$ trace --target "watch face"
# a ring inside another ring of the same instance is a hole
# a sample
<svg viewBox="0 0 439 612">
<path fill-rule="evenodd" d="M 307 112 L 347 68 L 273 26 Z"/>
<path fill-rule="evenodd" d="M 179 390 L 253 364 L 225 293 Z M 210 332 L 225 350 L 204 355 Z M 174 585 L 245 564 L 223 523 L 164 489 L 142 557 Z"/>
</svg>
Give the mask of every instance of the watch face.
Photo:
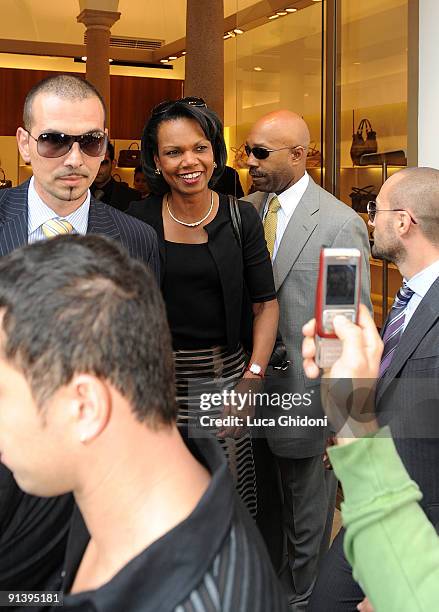
<svg viewBox="0 0 439 612">
<path fill-rule="evenodd" d="M 260 365 L 255 363 L 252 363 L 249 369 L 250 372 L 257 375 L 261 373 L 262 369 Z"/>
</svg>

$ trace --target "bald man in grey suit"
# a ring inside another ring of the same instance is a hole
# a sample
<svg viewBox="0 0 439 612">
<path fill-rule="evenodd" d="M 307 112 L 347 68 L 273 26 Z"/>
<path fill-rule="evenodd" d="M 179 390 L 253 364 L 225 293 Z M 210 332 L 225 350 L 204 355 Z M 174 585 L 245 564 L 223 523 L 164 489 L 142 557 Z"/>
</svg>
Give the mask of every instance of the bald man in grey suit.
<svg viewBox="0 0 439 612">
<path fill-rule="evenodd" d="M 249 149 L 248 165 L 256 192 L 243 199 L 253 203 L 264 220 L 273 196 L 278 198 L 277 225 L 273 251 L 273 268 L 280 309 L 280 330 L 292 362 L 289 373 L 289 384 L 293 392 L 302 394 L 314 390 L 312 413 L 319 412 L 319 382 L 305 379 L 301 357 L 302 327 L 314 314 L 314 303 L 321 246 L 358 248 L 362 255 L 361 301 L 372 310 L 370 295 L 369 244 L 367 228 L 363 220 L 349 207 L 316 184 L 306 172 L 306 157 L 310 139 L 308 127 L 300 115 L 283 110 L 265 115 L 253 127 L 247 139 Z M 325 530 L 329 512 L 331 519 L 335 498 L 335 477 L 326 475 L 323 460 L 327 432 L 307 432 L 301 437 L 267 437 L 280 474 L 283 502 L 283 528 L 286 547 L 280 574 L 289 596 L 290 607 L 293 612 L 305 611 L 315 581 L 321 548 L 325 546 Z"/>
</svg>

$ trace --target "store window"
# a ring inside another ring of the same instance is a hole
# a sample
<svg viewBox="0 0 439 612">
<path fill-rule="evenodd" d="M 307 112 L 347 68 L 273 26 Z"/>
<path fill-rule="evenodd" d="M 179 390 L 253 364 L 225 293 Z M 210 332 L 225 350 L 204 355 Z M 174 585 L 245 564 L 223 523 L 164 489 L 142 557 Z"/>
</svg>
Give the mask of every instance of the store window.
<svg viewBox="0 0 439 612">
<path fill-rule="evenodd" d="M 247 0 L 236 0 L 236 12 L 246 9 L 246 26 L 242 26 L 244 33 L 225 40 L 225 117 L 226 135 L 229 146 L 229 163 L 238 168 L 244 188 L 247 192 L 250 186 L 247 170 L 242 168 L 242 147 L 251 126 L 257 119 L 268 112 L 284 108 L 300 113 L 309 125 L 312 140 L 309 159 L 310 174 L 320 183 L 322 115 L 322 2 L 310 2 L 308 6 L 294 12 L 277 11 L 283 14 L 271 19 L 276 13 L 267 12 L 261 19 L 259 2 L 253 8 Z"/>
</svg>

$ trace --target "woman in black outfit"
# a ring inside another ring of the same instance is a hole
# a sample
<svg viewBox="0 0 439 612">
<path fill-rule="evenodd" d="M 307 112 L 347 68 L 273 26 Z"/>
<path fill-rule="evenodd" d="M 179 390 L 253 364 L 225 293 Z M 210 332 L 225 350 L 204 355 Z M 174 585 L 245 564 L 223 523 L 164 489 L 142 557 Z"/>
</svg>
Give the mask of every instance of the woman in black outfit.
<svg viewBox="0 0 439 612">
<path fill-rule="evenodd" d="M 204 379 L 211 381 L 220 378 L 232 381 L 242 378 L 259 378 L 263 375 L 272 351 L 277 331 L 278 309 L 269 254 L 267 250 L 260 218 L 252 205 L 244 202 L 240 203 L 242 226 L 242 249 L 239 244 L 231 222 L 229 201 L 226 196 L 219 195 L 211 188 L 223 171 L 226 160 L 226 151 L 221 122 L 200 98 L 185 98 L 174 102 L 164 102 L 156 107 L 145 127 L 142 138 L 142 158 L 144 171 L 154 194 L 149 197 L 147 206 L 141 201 L 131 203 L 128 213 L 150 224 L 157 231 L 161 258 L 161 284 L 172 334 L 176 369 L 177 399 L 180 405 L 180 423 L 197 421 L 200 414 L 199 396 L 200 388 L 194 389 L 190 381 Z M 239 493 L 253 515 L 256 511 L 256 492 L 251 438 L 247 434 L 236 440 L 225 436 L 222 441 Z M 245 287 L 249 294 L 253 310 L 253 348 L 247 370 L 241 340 L 241 314 Z M 217 407 L 217 414 L 211 409 L 204 414 L 220 416 L 221 412 Z"/>
</svg>

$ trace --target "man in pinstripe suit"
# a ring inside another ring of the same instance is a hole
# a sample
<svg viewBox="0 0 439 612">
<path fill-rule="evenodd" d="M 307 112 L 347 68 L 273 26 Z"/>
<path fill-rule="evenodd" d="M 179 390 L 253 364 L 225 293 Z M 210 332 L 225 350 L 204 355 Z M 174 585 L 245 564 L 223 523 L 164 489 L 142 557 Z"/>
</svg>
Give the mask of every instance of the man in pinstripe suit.
<svg viewBox="0 0 439 612">
<path fill-rule="evenodd" d="M 105 107 L 102 98 L 92 85 L 72 75 L 59 75 L 40 82 L 29 92 L 24 106 L 23 127 L 17 129 L 18 146 L 23 159 L 32 165 L 33 178 L 18 187 L 0 191 L 0 257 L 24 245 L 44 239 L 50 223 L 76 234 L 101 234 L 120 242 L 130 255 L 147 263 L 157 278 L 159 274 L 159 263 L 156 234 L 151 227 L 90 197 L 89 189 L 106 151 Z M 0 463 L 0 587 L 25 585 L 44 586 L 63 551 L 72 505 L 70 497 L 53 500 L 43 500 L 25 495 L 17 488 L 9 471 Z M 42 520 L 50 515 L 50 521 L 30 525 L 25 522 L 31 512 Z"/>
<path fill-rule="evenodd" d="M 22 245 L 45 239 L 45 224 L 54 220 L 67 220 L 70 231 L 77 234 L 96 233 L 102 234 L 121 242 L 131 255 L 148 263 L 157 277 L 159 263 L 156 236 L 152 228 L 91 197 L 89 188 L 95 177 L 105 154 L 108 131 L 105 127 L 105 107 L 101 97 L 90 83 L 71 75 L 60 75 L 40 81 L 29 93 L 25 102 L 22 127 L 17 129 L 17 141 L 22 158 L 32 166 L 33 178 L 18 187 L 0 191 L 0 257 Z"/>
</svg>

